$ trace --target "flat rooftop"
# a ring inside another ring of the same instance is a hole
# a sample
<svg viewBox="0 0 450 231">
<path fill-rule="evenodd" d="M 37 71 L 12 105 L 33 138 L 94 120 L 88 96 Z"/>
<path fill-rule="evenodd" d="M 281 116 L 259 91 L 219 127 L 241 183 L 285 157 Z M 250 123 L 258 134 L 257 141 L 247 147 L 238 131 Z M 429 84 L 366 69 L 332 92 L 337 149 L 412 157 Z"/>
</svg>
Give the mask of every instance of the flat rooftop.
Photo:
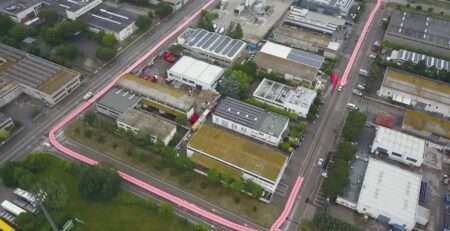
<svg viewBox="0 0 450 231">
<path fill-rule="evenodd" d="M 416 221 L 416 210 L 417 210 L 422 177 L 419 175 L 396 166 L 371 158 L 369 160 L 358 202 L 358 209 L 362 204 L 365 207 L 373 208 L 370 210 L 379 210 L 384 215 L 391 214 L 409 221 Z"/>
<path fill-rule="evenodd" d="M 126 74 L 119 80 L 117 84 L 122 87 L 133 91 L 143 96 L 177 109 L 186 112 L 193 108 L 195 102 L 195 98 L 189 95 L 185 92 L 181 90 L 177 89 L 165 84 L 155 83 L 151 81 L 145 80 L 131 74 Z"/>
<path fill-rule="evenodd" d="M 42 0 L 46 5 L 60 13 L 65 15 L 67 10 L 68 11 L 75 12 L 97 0 Z"/>
<path fill-rule="evenodd" d="M 191 47 L 191 48 L 200 50 L 206 53 L 232 60 L 235 59 L 246 46 L 245 42 L 241 40 L 233 39 L 231 37 L 217 33 L 208 31 L 203 29 L 193 28 L 189 28 L 178 37 L 178 42 L 184 46 Z"/>
<path fill-rule="evenodd" d="M 394 11 L 391 16 L 389 25 L 387 29 L 388 34 L 411 39 L 432 45 L 438 45 L 450 49 L 450 21 L 443 20 L 429 17 L 419 14 L 407 12 Z"/>
<path fill-rule="evenodd" d="M 263 46 L 259 52 L 277 57 L 288 60 L 295 63 L 305 65 L 311 67 L 315 69 L 320 69 L 324 61 L 324 57 L 317 55 L 313 53 L 303 51 L 279 44 L 268 41 Z"/>
<path fill-rule="evenodd" d="M 114 87 L 105 94 L 96 104 L 99 104 L 111 109 L 120 113 L 124 113 L 125 112 L 130 108 L 136 105 L 140 99 L 139 95 L 129 90 L 121 88 Z"/>
<path fill-rule="evenodd" d="M 312 30 L 319 31 L 325 33 L 332 34 L 341 27 L 345 26 L 346 20 L 333 16 L 312 11 L 302 8 L 298 8 L 291 5 L 290 9 L 283 20 L 285 24 L 297 26 L 306 28 Z"/>
<path fill-rule="evenodd" d="M 191 80 L 197 81 L 205 83 L 212 84 L 218 80 L 224 73 L 224 69 L 215 65 L 210 64 L 203 61 L 198 60 L 188 56 L 183 56 L 178 62 L 169 69 L 169 73 L 170 72 L 176 73 L 181 76 L 186 77 Z"/>
<path fill-rule="evenodd" d="M 214 158 L 227 162 L 236 167 L 260 176 L 269 180 L 275 182 L 282 172 L 283 167 L 288 158 L 286 156 L 279 152 L 266 146 L 234 134 L 223 129 L 208 125 L 203 125 L 198 131 L 194 133 L 190 142 L 188 145 L 192 148 L 208 154 Z"/>
<path fill-rule="evenodd" d="M 229 97 L 227 97 L 221 100 L 214 110 L 214 114 L 234 122 L 261 132 L 272 135 L 277 137 L 281 136 L 287 125 L 289 123 L 289 119 L 283 116 L 268 112 L 263 109 Z"/>
<path fill-rule="evenodd" d="M 170 135 L 173 130 L 176 129 L 176 125 L 170 122 L 155 115 L 138 110 L 134 109 L 130 109 L 125 112 L 119 116 L 118 120 L 123 122 L 142 131 L 146 131 L 150 134 L 155 136 L 161 139 L 165 139 L 166 137 Z"/>
<path fill-rule="evenodd" d="M 5 14 L 11 15 L 15 15 L 33 6 L 42 2 L 41 0 L 1 0 L 0 3 L 0 12 L 2 12 Z"/>
<path fill-rule="evenodd" d="M 85 22 L 90 26 L 102 30 L 109 31 L 113 31 L 117 33 L 121 31 L 130 25 L 135 23 L 136 19 L 137 19 L 137 15 L 119 8 L 115 8 L 107 6 L 107 5 L 102 3 L 88 12 L 82 15 L 80 19 Z"/>
<path fill-rule="evenodd" d="M 291 45 L 300 44 L 312 44 L 320 48 L 327 48 L 331 41 L 331 36 L 322 33 L 316 32 L 301 28 L 292 26 L 284 25 L 280 25 L 273 31 L 274 38 L 282 37 L 284 41 L 289 41 L 288 45 L 293 44 Z M 284 43 L 276 39 L 278 43 L 282 44 Z"/>
<path fill-rule="evenodd" d="M 439 101 L 445 104 L 450 104 L 450 85 L 446 83 L 425 78 L 419 75 L 393 68 L 387 68 L 385 74 L 385 78 L 383 81 L 383 86 L 395 89 L 414 95 L 422 97 L 427 98 L 434 101 Z"/>
<path fill-rule="evenodd" d="M 439 70 L 443 70 L 450 71 L 450 62 L 446 60 L 422 54 L 415 52 L 402 49 L 398 50 L 393 50 L 389 58 L 394 61 L 412 62 L 417 64 L 422 61 L 424 61 L 426 66 L 429 68 L 434 67 L 438 69 Z"/>
<path fill-rule="evenodd" d="M 272 103 L 293 109 L 296 108 L 305 108 L 309 110 L 309 108 L 312 104 L 314 100 L 317 95 L 317 91 L 303 87 L 298 87 L 294 88 L 284 84 L 274 81 L 267 79 L 263 79 L 253 94 L 256 97 Z"/>
<path fill-rule="evenodd" d="M 376 146 L 388 150 L 393 153 L 397 153 L 402 155 L 406 155 L 409 157 L 415 158 L 417 160 L 423 160 L 425 152 L 425 141 L 422 139 L 391 129 L 380 126 L 378 126 L 374 140 L 372 146 Z"/>
<path fill-rule="evenodd" d="M 47 60 L 27 53 L 12 47 L 0 43 L 0 59 L 4 60 L 0 65 L 0 78 L 6 80 L 12 80 L 19 83 L 38 90 L 50 95 L 56 92 L 75 78 L 79 78 L 80 73 L 57 64 Z"/>
<path fill-rule="evenodd" d="M 420 131 L 424 131 L 444 137 L 450 140 L 450 121 L 445 119 L 432 116 L 426 113 L 417 111 L 407 110 L 404 114 L 402 125 L 403 123 L 403 127 L 410 127 Z"/>
</svg>

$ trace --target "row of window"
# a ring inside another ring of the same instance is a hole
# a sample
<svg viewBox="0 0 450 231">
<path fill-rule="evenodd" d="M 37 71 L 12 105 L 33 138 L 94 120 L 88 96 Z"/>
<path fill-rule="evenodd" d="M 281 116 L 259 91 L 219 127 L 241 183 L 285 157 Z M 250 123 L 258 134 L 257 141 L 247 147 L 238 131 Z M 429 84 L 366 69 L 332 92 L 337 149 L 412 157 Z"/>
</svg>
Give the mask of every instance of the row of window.
<svg viewBox="0 0 450 231">
<path fill-rule="evenodd" d="M 410 157 L 406 157 L 406 161 L 407 160 L 411 162 L 415 163 L 418 161 L 415 159 Z M 395 152 L 392 152 L 392 155 L 397 157 L 402 158 L 402 155 Z"/>
</svg>

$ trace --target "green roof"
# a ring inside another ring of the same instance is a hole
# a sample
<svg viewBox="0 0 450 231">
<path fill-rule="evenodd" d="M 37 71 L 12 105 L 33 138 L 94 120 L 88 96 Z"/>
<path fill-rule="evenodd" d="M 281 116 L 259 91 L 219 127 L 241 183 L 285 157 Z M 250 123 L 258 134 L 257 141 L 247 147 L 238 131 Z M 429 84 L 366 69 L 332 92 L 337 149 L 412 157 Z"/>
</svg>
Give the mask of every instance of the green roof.
<svg viewBox="0 0 450 231">
<path fill-rule="evenodd" d="M 226 130 L 209 125 L 203 125 L 193 136 L 189 144 L 189 147 L 198 151 L 198 152 L 202 152 L 229 163 L 240 168 L 241 168 L 272 181 L 276 181 L 281 172 L 284 165 L 287 160 L 287 156 L 278 151 L 268 147 L 268 146 L 255 142 L 236 134 L 230 132 Z"/>
<path fill-rule="evenodd" d="M 432 91 L 440 92 L 445 94 L 450 95 L 450 86 L 444 82 L 440 82 L 429 79 L 427 79 L 423 77 L 422 76 L 392 68 L 388 68 L 386 75 L 388 78 L 393 79 L 404 82 L 409 83 L 417 87 L 428 89 Z"/>
<path fill-rule="evenodd" d="M 450 121 L 440 118 L 434 117 L 428 114 L 422 112 L 407 110 L 404 115 L 403 122 L 403 126 L 410 127 L 417 130 L 429 132 L 446 138 L 450 139 Z"/>
</svg>

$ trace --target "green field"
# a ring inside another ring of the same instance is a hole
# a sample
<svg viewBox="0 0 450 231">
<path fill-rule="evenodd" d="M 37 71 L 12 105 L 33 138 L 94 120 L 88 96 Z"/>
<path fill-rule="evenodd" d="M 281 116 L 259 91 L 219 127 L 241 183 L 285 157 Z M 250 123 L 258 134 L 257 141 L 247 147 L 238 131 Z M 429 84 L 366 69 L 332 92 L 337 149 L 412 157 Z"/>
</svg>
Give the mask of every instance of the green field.
<svg viewBox="0 0 450 231">
<path fill-rule="evenodd" d="M 33 180 L 29 184 L 19 183 L 20 187 L 27 188 L 33 187 L 30 184 L 44 180 L 49 180 L 58 184 L 63 184 L 68 198 L 62 208 L 48 210 L 54 219 L 57 225 L 60 226 L 69 218 L 77 218 L 83 221 L 84 224 L 77 224 L 73 230 L 80 231 L 121 231 L 125 230 L 142 231 L 159 231 L 163 230 L 172 231 L 186 231 L 195 230 L 194 226 L 189 223 L 185 220 L 175 216 L 170 217 L 166 217 L 159 214 L 158 209 L 154 201 L 137 197 L 130 193 L 122 191 L 110 201 L 99 202 L 87 200 L 81 197 L 78 189 L 80 166 L 76 164 L 50 156 L 45 168 L 41 171 L 32 173 Z M 42 220 L 38 223 L 43 227 L 36 226 L 28 230 L 39 231 L 50 230 L 50 228 L 43 219 L 41 214 L 37 216 L 33 216 L 33 220 Z"/>
</svg>

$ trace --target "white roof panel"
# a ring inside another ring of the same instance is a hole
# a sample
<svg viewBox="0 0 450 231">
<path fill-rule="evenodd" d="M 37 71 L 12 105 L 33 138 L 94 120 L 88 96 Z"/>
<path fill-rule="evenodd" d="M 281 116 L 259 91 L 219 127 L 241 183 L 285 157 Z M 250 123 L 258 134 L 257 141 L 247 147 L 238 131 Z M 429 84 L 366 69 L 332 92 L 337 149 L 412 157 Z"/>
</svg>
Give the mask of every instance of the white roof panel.
<svg viewBox="0 0 450 231">
<path fill-rule="evenodd" d="M 422 177 L 419 175 L 396 166 L 371 158 L 368 164 L 358 201 L 358 210 L 361 211 L 365 208 L 367 212 L 376 211 L 385 216 L 391 218 L 391 222 L 401 222 L 405 224 L 415 224 L 416 211 L 418 206 L 418 202 Z"/>
<path fill-rule="evenodd" d="M 208 84 L 212 84 L 223 75 L 224 69 L 220 67 L 198 60 L 188 56 L 183 56 L 176 64 L 171 67 L 169 71 L 173 73 L 177 73 L 179 75 L 189 79 L 193 81 L 199 81 Z"/>
<path fill-rule="evenodd" d="M 381 147 L 387 150 L 406 156 L 414 158 L 417 160 L 423 160 L 424 155 L 425 151 L 425 141 L 422 139 L 400 132 L 395 130 L 380 126 L 377 129 L 376 135 L 374 141 L 373 146 Z"/>
<path fill-rule="evenodd" d="M 289 47 L 271 42 L 269 41 L 267 41 L 261 49 L 261 52 L 272 55 L 278 57 L 286 59 L 291 51 L 292 49 Z"/>
</svg>

